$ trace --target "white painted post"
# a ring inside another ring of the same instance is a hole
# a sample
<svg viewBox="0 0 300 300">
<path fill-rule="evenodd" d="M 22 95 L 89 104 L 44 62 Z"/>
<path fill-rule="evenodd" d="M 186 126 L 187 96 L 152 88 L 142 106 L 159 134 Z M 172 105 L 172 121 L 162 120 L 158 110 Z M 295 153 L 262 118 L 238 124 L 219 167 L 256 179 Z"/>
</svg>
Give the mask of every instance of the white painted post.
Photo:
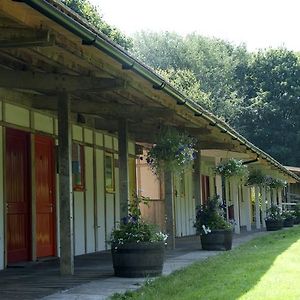
<svg viewBox="0 0 300 300">
<path fill-rule="evenodd" d="M 259 186 L 256 185 L 255 188 L 255 208 L 256 224 L 256 229 L 261 229 L 260 214 L 259 197 Z"/>
<path fill-rule="evenodd" d="M 225 200 L 226 210 L 226 218 L 228 222 L 229 220 L 229 212 L 228 208 L 229 204 L 229 199 L 231 196 L 229 192 L 230 185 L 230 181 L 229 179 L 225 179 L 225 186 L 226 200 L 225 198 L 226 202 Z"/>
<path fill-rule="evenodd" d="M 278 205 L 282 212 L 282 188 L 280 188 L 277 190 L 278 194 Z"/>
<path fill-rule="evenodd" d="M 223 194 L 222 187 L 222 177 L 220 175 L 216 175 L 216 193 L 220 198 L 223 203 L 223 196 L 222 192 Z M 216 166 L 220 163 L 220 159 L 221 158 L 217 157 L 216 156 L 215 161 Z"/>
<path fill-rule="evenodd" d="M 242 189 L 243 194 L 243 198 L 245 202 L 245 206 L 246 222 L 246 227 L 247 231 L 251 231 L 252 230 L 251 225 L 252 225 L 251 214 L 251 201 L 250 192 L 250 188 L 246 186 L 243 186 L 243 191 Z"/>
<path fill-rule="evenodd" d="M 236 179 L 231 179 L 231 183 L 232 189 L 231 188 L 232 194 L 232 196 L 234 204 L 234 215 L 235 225 L 234 230 L 235 228 L 235 233 L 240 234 L 240 224 L 239 211 L 239 207 L 238 190 L 238 183 Z"/>
<path fill-rule="evenodd" d="M 265 228 L 266 228 L 265 220 L 266 216 L 266 203 L 267 199 L 266 198 L 266 188 L 263 186 L 261 186 L 262 202 L 262 227 Z"/>
<path fill-rule="evenodd" d="M 270 208 L 271 206 L 271 190 L 269 187 L 267 190 L 267 208 Z"/>
</svg>

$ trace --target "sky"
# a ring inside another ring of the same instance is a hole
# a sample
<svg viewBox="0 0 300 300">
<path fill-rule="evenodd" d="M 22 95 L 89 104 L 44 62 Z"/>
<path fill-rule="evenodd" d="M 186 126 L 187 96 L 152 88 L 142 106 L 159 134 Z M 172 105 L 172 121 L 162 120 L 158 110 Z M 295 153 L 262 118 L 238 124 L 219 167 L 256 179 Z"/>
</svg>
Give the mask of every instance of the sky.
<svg viewBox="0 0 300 300">
<path fill-rule="evenodd" d="M 90 0 L 90 2 L 100 7 L 103 17 L 108 23 L 117 27 L 123 32 L 128 35 L 132 35 L 134 32 L 143 30 L 160 31 L 173 31 L 183 35 L 194 32 L 207 36 L 221 38 L 238 45 L 244 43 L 250 51 L 271 47 L 285 47 L 291 50 L 300 51 L 300 0 L 153 0 L 149 1 L 137 0 Z"/>
</svg>

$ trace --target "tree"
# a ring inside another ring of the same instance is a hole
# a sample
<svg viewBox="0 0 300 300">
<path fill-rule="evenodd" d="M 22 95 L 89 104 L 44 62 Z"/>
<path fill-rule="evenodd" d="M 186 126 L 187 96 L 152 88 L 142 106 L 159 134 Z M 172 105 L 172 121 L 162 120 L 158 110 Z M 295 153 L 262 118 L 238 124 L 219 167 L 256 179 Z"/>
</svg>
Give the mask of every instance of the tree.
<svg viewBox="0 0 300 300">
<path fill-rule="evenodd" d="M 235 124 L 245 136 L 258 146 L 263 149 L 284 164 L 296 165 L 300 165 L 300 155 L 299 153 L 300 143 L 300 64 L 297 55 L 291 51 L 284 49 L 271 49 L 267 51 L 260 51 L 253 55 L 249 63 L 244 82 L 244 86 L 241 87 L 245 96 L 241 113 L 238 117 Z"/>
<path fill-rule="evenodd" d="M 200 83 L 192 71 L 188 70 L 182 70 L 180 69 L 176 70 L 172 68 L 167 70 L 157 69 L 156 71 L 163 77 L 168 81 L 177 89 L 187 96 L 188 98 L 197 102 L 203 107 L 211 111 L 212 106 L 212 102 L 209 95 L 202 91 L 201 88 Z"/>
<path fill-rule="evenodd" d="M 235 115 L 232 111 L 235 111 L 241 101 L 241 97 L 236 91 L 236 86 L 239 78 L 244 78 L 243 73 L 249 55 L 244 46 L 236 47 L 227 42 L 217 39 L 200 36 L 196 34 L 191 34 L 184 37 L 172 32 L 162 32 L 158 33 L 152 32 L 139 32 L 134 37 L 134 44 L 133 53 L 149 65 L 155 69 L 172 70 L 187 70 L 191 71 L 200 83 L 202 92 L 208 95 L 212 101 L 210 107 L 211 111 L 216 114 L 225 118 L 226 120 L 231 121 Z"/>
<path fill-rule="evenodd" d="M 102 16 L 98 7 L 94 6 L 87 0 L 62 0 L 63 3 L 73 10 L 78 14 L 85 19 L 97 29 L 106 35 L 126 50 L 131 49 L 133 44 L 131 39 L 123 34 L 120 30 L 115 27 L 110 25 L 104 21 Z"/>
</svg>

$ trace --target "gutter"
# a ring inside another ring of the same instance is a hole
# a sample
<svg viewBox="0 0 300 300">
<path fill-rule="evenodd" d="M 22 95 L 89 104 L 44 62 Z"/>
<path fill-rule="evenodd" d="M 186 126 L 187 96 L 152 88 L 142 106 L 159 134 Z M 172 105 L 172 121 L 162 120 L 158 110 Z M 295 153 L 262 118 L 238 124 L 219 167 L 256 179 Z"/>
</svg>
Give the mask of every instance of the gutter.
<svg viewBox="0 0 300 300">
<path fill-rule="evenodd" d="M 300 177 L 299 177 L 285 168 L 277 161 L 269 155 L 255 146 L 237 132 L 227 124 L 200 106 L 200 105 L 186 97 L 161 77 L 156 74 L 153 70 L 138 60 L 134 58 L 122 48 L 112 41 L 102 33 L 97 32 L 91 28 L 87 28 L 88 24 L 85 26 L 63 12 L 46 0 L 15 0 L 13 1 L 23 2 L 68 30 L 77 36 L 81 38 L 84 44 L 92 45 L 109 56 L 121 63 L 124 69 L 130 69 L 152 83 L 154 88 L 162 90 L 171 97 L 175 98 L 178 104 L 184 105 L 192 111 L 195 116 L 200 116 L 207 120 L 212 126 L 216 126 L 223 132 L 225 132 L 230 135 L 232 139 L 238 140 L 242 144 L 251 149 L 264 159 L 282 171 L 298 181 L 300 181 Z M 64 5 L 56 0 L 54 2 L 58 6 Z"/>
</svg>

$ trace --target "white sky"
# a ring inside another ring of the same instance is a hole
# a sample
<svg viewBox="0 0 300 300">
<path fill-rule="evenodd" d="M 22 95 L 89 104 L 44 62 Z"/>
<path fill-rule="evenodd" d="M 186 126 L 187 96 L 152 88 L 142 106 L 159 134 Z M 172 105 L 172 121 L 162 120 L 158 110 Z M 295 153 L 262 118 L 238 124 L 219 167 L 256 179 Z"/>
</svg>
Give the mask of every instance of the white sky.
<svg viewBox="0 0 300 300">
<path fill-rule="evenodd" d="M 218 37 L 232 42 L 236 44 L 245 43 L 250 51 L 259 48 L 275 47 L 284 46 L 291 50 L 300 51 L 300 0 L 172 0 L 150 0 L 146 1 L 140 0 L 90 0 L 90 2 L 99 6 L 105 19 L 109 24 L 117 26 L 122 31 L 129 35 L 137 31 L 143 30 L 162 31 L 174 31 L 182 35 L 193 32 L 196 32 L 202 35 Z"/>
</svg>

